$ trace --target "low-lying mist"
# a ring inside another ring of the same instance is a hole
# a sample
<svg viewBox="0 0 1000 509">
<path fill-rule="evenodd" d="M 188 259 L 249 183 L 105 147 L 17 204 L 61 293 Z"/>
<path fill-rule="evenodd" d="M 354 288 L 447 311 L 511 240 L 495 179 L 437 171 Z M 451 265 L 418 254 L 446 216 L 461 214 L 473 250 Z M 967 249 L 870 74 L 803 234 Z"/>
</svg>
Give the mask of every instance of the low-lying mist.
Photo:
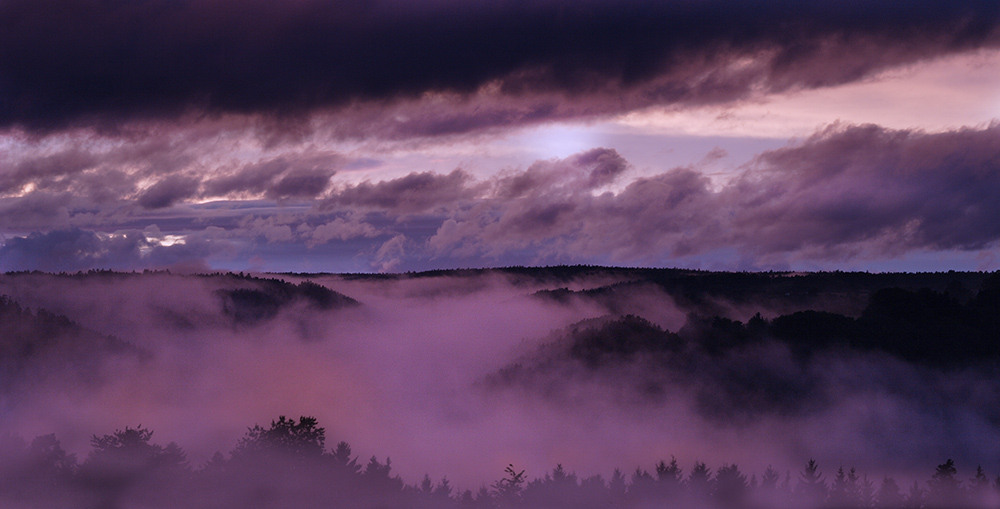
<svg viewBox="0 0 1000 509">
<path fill-rule="evenodd" d="M 314 416 L 325 429 L 328 447 L 345 440 L 363 465 L 374 455 L 410 484 L 446 478 L 457 492 L 494 486 L 511 463 L 529 479 L 544 476 L 558 464 L 580 476 L 612 479 L 616 468 L 629 473 L 675 456 L 687 473 L 697 461 L 717 467 L 734 464 L 759 478 L 769 466 L 797 481 L 806 462 L 814 457 L 831 477 L 840 465 L 877 478 L 894 475 L 902 486 L 929 478 L 935 466 L 953 457 L 964 480 L 980 465 L 992 479 L 1000 470 L 997 350 L 989 340 L 992 280 L 984 274 L 898 275 L 749 275 L 613 269 L 567 268 L 526 270 L 463 271 L 391 276 L 269 275 L 77 274 L 13 273 L 1 276 L 4 375 L 0 380 L 0 430 L 26 439 L 54 434 L 66 451 L 87 459 L 93 438 L 128 428 L 151 430 L 157 444 L 177 443 L 194 469 L 204 468 L 218 451 L 227 458 L 254 423 L 265 426 L 279 416 Z M 906 305 L 922 317 L 939 314 L 932 327 L 895 308 Z"/>
</svg>

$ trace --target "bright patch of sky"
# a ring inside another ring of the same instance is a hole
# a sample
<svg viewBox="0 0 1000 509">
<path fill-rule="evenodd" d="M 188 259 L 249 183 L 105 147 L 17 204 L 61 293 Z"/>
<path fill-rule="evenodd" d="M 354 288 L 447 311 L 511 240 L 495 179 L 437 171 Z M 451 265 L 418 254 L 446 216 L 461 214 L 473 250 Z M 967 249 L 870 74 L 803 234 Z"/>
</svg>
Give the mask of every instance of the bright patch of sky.
<svg viewBox="0 0 1000 509">
<path fill-rule="evenodd" d="M 833 122 L 856 124 L 871 123 L 894 129 L 918 128 L 927 131 L 942 131 L 968 126 L 982 126 L 1000 118 L 1000 51 L 985 51 L 974 54 L 942 59 L 905 68 L 891 70 L 861 82 L 841 86 L 770 96 L 759 101 L 724 107 L 707 107 L 677 111 L 660 108 L 627 114 L 618 119 L 618 123 L 649 133 L 718 137 L 793 138 L 806 136 Z"/>
<path fill-rule="evenodd" d="M 790 140 L 802 139 L 831 124 L 875 124 L 894 129 L 919 129 L 930 132 L 986 125 L 1000 118 L 1000 51 L 985 51 L 974 54 L 941 59 L 883 73 L 860 83 L 776 95 L 736 105 L 684 109 L 653 108 L 598 122 L 562 122 L 528 127 L 502 135 L 474 136 L 445 144 L 386 150 L 377 154 L 359 150 L 353 155 L 384 161 L 381 166 L 338 175 L 337 180 L 356 181 L 396 178 L 413 171 L 448 172 L 458 167 L 484 178 L 504 168 L 525 168 L 534 161 L 564 157 L 596 147 L 614 148 L 633 165 L 631 177 L 654 174 L 676 167 L 694 167 L 716 178 L 732 174 L 761 152 L 785 146 Z"/>
</svg>

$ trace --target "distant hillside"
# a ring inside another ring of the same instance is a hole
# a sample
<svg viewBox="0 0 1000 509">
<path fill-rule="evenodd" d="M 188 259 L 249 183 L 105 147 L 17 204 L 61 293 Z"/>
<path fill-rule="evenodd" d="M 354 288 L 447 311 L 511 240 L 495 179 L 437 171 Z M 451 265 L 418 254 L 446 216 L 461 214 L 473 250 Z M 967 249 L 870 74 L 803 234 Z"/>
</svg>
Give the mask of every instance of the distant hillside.
<svg viewBox="0 0 1000 509">
<path fill-rule="evenodd" d="M 870 293 L 856 318 L 818 308 L 766 318 L 758 313 L 745 322 L 724 316 L 689 313 L 683 326 L 672 332 L 638 315 L 614 315 L 582 321 L 554 334 L 537 349 L 483 379 L 486 387 L 495 389 L 518 386 L 561 400 L 574 383 L 597 382 L 627 397 L 660 399 L 673 388 L 686 387 L 696 391 L 699 406 L 706 416 L 719 418 L 721 422 L 737 422 L 763 414 L 807 413 L 824 407 L 834 396 L 880 390 L 923 401 L 948 401 L 955 409 L 967 404 L 990 421 L 1000 423 L 1000 412 L 970 396 L 968 401 L 956 397 L 944 381 L 960 386 L 970 377 L 1000 382 L 1000 274 L 964 275 L 967 280 L 980 279 L 981 287 L 971 292 L 946 279 L 955 275 L 888 275 L 875 277 L 826 275 L 796 276 L 790 286 L 773 281 L 765 275 L 712 275 L 705 279 L 711 289 L 692 295 L 703 299 L 713 290 L 731 296 L 744 290 L 780 287 L 794 291 L 795 285 L 826 281 L 829 286 L 817 289 L 817 294 L 850 280 L 859 282 L 853 292 Z M 535 296 L 569 305 L 572 297 L 604 301 L 612 309 L 626 284 L 575 293 L 565 289 L 541 292 Z M 890 287 L 878 289 L 874 282 L 901 283 L 911 288 L 921 282 L 947 287 L 944 291 Z M 727 290 L 715 285 L 725 280 L 745 283 L 742 288 Z M 695 286 L 689 280 L 678 283 L 687 289 Z"/>
<path fill-rule="evenodd" d="M 129 342 L 82 327 L 65 316 L 54 314 L 42 309 L 33 312 L 6 296 L 0 296 L 0 375 L 0 395 L 15 392 L 21 387 L 31 386 L 54 378 L 84 386 L 100 383 L 100 364 L 108 358 L 121 357 L 141 358 L 146 354 Z"/>
<path fill-rule="evenodd" d="M 297 285 L 277 279 L 248 276 L 227 275 L 223 276 L 238 279 L 241 284 L 238 288 L 221 289 L 216 291 L 222 301 L 223 310 L 235 323 L 252 324 L 270 319 L 276 316 L 280 310 L 297 303 L 303 303 L 314 309 L 323 311 L 357 306 L 361 304 L 354 299 L 310 281 L 303 281 Z"/>
</svg>

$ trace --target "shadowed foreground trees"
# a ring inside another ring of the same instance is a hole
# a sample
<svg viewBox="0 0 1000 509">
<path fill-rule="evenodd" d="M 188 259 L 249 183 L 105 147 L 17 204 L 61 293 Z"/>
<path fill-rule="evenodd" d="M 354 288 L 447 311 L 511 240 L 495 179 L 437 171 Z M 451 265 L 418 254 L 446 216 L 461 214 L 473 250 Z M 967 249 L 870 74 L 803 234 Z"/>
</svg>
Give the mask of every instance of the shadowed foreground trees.
<svg viewBox="0 0 1000 509">
<path fill-rule="evenodd" d="M 120 507 L 263 508 L 279 507 L 396 508 L 595 508 L 681 507 L 686 509 L 899 508 L 1000 508 L 1000 477 L 993 481 L 980 466 L 966 481 L 960 475 L 953 459 L 939 465 L 925 482 L 917 481 L 905 492 L 893 478 L 886 476 L 876 483 L 853 468 L 839 468 L 834 476 L 826 477 L 815 460 L 809 460 L 793 482 L 793 472 L 780 473 L 770 466 L 759 475 L 743 472 L 736 464 L 724 464 L 714 469 L 699 461 L 686 473 L 674 457 L 654 464 L 653 474 L 639 466 L 629 478 L 616 469 L 608 482 L 599 475 L 582 478 L 560 466 L 530 481 L 525 470 L 508 465 L 501 480 L 475 490 L 454 491 L 446 478 L 436 483 L 427 475 L 417 485 L 409 485 L 392 473 L 391 462 L 373 457 L 363 467 L 345 441 L 327 450 L 325 431 L 312 416 L 294 420 L 281 416 L 267 427 L 253 425 L 228 456 L 218 453 L 200 468 L 192 468 L 178 444 L 158 445 L 152 442 L 153 432 L 140 426 L 92 438 L 92 450 L 82 463 L 62 449 L 54 434 L 41 436 L 28 443 L 12 435 L 0 435 L 0 507 L 116 508 Z"/>
</svg>

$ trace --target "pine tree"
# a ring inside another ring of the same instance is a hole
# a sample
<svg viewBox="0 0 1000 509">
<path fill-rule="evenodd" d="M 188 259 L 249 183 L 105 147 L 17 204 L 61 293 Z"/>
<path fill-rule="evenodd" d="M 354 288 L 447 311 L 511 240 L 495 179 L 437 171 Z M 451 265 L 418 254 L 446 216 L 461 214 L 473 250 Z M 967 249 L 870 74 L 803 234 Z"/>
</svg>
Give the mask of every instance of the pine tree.
<svg viewBox="0 0 1000 509">
<path fill-rule="evenodd" d="M 961 482 L 956 478 L 957 472 L 953 459 L 949 459 L 943 464 L 939 465 L 928 484 L 927 503 L 933 506 L 952 506 L 964 504 L 965 498 L 965 494 L 961 487 Z"/>
<path fill-rule="evenodd" d="M 885 476 L 882 481 L 879 488 L 875 494 L 875 506 L 880 508 L 893 509 L 903 507 L 905 499 L 897 483 L 892 477 Z"/>
<path fill-rule="evenodd" d="M 715 498 L 720 506 L 730 508 L 742 506 L 746 500 L 748 488 L 747 479 L 745 475 L 741 473 L 736 464 L 721 466 L 716 472 L 714 487 Z"/>
<path fill-rule="evenodd" d="M 811 505 L 820 505 L 826 501 L 828 489 L 822 475 L 818 470 L 818 466 L 815 460 L 810 459 L 800 476 L 800 480 L 796 490 L 799 497 L 804 504 Z"/>
</svg>

